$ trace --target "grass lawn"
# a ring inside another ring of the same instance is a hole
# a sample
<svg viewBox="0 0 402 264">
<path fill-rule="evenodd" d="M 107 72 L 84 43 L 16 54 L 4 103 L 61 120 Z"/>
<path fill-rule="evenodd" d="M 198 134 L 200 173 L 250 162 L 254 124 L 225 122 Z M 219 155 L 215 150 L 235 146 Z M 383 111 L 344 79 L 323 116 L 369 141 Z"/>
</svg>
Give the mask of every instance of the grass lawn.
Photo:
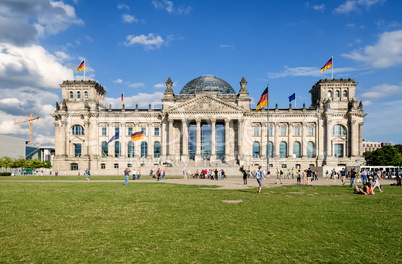
<svg viewBox="0 0 402 264">
<path fill-rule="evenodd" d="M 354 195 L 348 186 L 285 186 L 263 189 L 263 193 L 256 194 L 256 188 L 241 190 L 219 190 L 208 187 L 151 182 L 147 183 L 132 182 L 126 187 L 120 182 L 93 182 L 89 184 L 80 182 L 0 182 L 0 263 L 401 263 L 401 252 L 402 188 L 385 186 L 385 191 L 374 196 Z M 225 200 L 243 200 L 239 203 L 226 203 Z"/>
</svg>

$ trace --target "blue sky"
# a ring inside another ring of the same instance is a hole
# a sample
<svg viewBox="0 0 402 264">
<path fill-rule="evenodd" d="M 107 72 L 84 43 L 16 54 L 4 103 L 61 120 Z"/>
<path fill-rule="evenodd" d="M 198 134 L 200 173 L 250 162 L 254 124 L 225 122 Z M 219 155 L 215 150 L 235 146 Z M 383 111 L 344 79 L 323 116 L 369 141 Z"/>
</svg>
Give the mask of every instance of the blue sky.
<svg viewBox="0 0 402 264">
<path fill-rule="evenodd" d="M 238 92 L 242 76 L 246 78 L 254 107 L 266 85 L 270 85 L 270 108 L 277 103 L 281 109 L 289 107 L 288 96 L 296 92 L 296 106 L 310 105 L 309 90 L 318 80 L 331 77 L 331 69 L 321 73 L 320 68 L 333 56 L 335 78 L 354 78 L 359 84 L 357 88 L 357 100 L 363 102 L 365 112 L 364 139 L 369 140 L 402 144 L 402 2 L 398 0 L 364 0 L 312 1 L 287 0 L 279 1 L 253 0 L 242 1 L 222 0 L 142 0 L 102 1 L 86 0 L 64 1 L 32 0 L 1 0 L 0 6 L 0 133 L 28 137 L 28 124 L 14 126 L 13 122 L 22 120 L 32 112 L 41 118 L 35 122 L 35 143 L 45 145 L 54 144 L 53 112 L 56 101 L 60 101 L 61 91 L 59 87 L 63 80 L 82 79 L 84 74 L 75 70 L 82 60 L 86 59 L 86 78 L 97 81 L 107 89 L 107 104 L 120 108 L 120 95 L 124 92 L 126 108 L 138 106 L 145 108 L 151 103 L 158 108 L 165 89 L 164 84 L 168 77 L 172 77 L 175 93 L 179 93 L 182 87 L 191 80 L 205 74 L 212 74 L 226 81 Z"/>
</svg>

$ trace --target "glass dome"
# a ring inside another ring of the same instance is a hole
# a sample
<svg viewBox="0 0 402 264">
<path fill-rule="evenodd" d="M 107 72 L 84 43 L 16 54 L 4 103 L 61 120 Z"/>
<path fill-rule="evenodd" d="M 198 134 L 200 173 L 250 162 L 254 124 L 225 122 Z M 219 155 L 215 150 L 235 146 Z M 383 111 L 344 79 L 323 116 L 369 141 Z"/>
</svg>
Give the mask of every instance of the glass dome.
<svg viewBox="0 0 402 264">
<path fill-rule="evenodd" d="M 227 94 L 236 94 L 234 90 L 228 83 L 221 79 L 212 75 L 204 75 L 199 77 L 192 80 L 185 85 L 180 92 L 180 94 L 206 94 L 210 93 Z"/>
</svg>

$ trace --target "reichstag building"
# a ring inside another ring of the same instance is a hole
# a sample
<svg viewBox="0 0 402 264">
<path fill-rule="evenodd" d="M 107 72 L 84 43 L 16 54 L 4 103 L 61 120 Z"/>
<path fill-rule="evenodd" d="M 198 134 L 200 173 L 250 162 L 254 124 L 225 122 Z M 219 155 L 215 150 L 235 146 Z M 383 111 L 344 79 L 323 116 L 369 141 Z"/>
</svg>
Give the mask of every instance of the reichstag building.
<svg viewBox="0 0 402 264">
<path fill-rule="evenodd" d="M 357 83 L 352 79 L 323 79 L 314 84 L 309 91 L 311 95 L 311 103 L 300 108 L 279 108 L 270 101 L 270 110 L 263 109 L 255 114 L 255 106 L 251 105 L 246 79 L 242 77 L 238 93 L 231 85 L 219 78 L 207 74 L 189 81 L 177 95 L 172 89 L 173 83 L 168 77 L 161 108 L 155 109 L 150 105 L 148 109 L 125 108 L 124 104 L 118 109 L 104 105 L 106 91 L 97 81 L 65 81 L 60 85 L 62 89 L 62 100 L 57 105 L 54 113 L 55 137 L 55 147 L 54 170 L 68 174 L 81 172 L 88 168 L 95 175 L 121 174 L 126 167 L 141 168 L 143 174 L 162 166 L 171 173 L 177 174 L 186 169 L 224 168 L 230 174 L 239 174 L 239 165 L 252 169 L 259 165 L 265 167 L 291 169 L 304 169 L 311 166 L 331 169 L 337 166 L 359 166 L 362 160 L 362 137 L 364 112 L 361 103 L 357 102 L 355 92 Z M 139 140 L 132 141 L 131 134 L 141 131 L 144 136 Z"/>
</svg>

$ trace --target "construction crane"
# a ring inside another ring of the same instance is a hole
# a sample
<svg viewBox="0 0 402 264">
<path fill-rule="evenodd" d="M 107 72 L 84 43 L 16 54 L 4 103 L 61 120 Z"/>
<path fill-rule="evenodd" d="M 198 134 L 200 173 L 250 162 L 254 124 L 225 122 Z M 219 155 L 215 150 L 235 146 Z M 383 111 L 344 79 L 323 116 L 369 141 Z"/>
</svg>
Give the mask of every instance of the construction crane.
<svg viewBox="0 0 402 264">
<path fill-rule="evenodd" d="M 31 121 L 39 119 L 39 116 L 33 117 L 33 113 L 30 113 L 30 118 L 22 121 L 15 122 L 14 124 L 18 124 L 26 122 L 29 122 L 29 127 L 30 131 L 29 136 L 29 141 L 30 145 L 33 145 L 33 122 Z"/>
</svg>

